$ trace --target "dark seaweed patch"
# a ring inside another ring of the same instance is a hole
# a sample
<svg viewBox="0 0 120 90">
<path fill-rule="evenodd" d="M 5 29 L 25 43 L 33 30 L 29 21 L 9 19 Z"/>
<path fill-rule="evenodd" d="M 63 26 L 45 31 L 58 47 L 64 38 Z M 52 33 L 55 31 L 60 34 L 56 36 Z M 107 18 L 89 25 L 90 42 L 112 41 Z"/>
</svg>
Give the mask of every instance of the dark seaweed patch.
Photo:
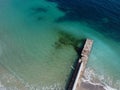
<svg viewBox="0 0 120 90">
<path fill-rule="evenodd" d="M 59 31 L 59 38 L 58 39 L 55 43 L 55 48 L 58 49 L 69 46 L 71 46 L 78 52 L 80 48 L 83 44 L 85 40 L 84 38 L 78 38 L 71 34 L 61 31 L 60 33 Z"/>
<path fill-rule="evenodd" d="M 39 16 L 38 18 L 37 16 L 37 19 L 38 21 L 43 19 L 43 18 Z"/>
<path fill-rule="evenodd" d="M 34 7 L 30 8 L 30 15 L 34 16 L 36 20 L 40 21 L 40 20 L 44 19 L 43 18 L 42 14 L 47 12 L 47 9 L 43 7 L 37 6 L 39 7 Z"/>
<path fill-rule="evenodd" d="M 47 12 L 47 9 L 42 7 L 32 7 L 31 9 L 33 13 L 38 13 L 45 12 L 43 13 Z"/>
</svg>

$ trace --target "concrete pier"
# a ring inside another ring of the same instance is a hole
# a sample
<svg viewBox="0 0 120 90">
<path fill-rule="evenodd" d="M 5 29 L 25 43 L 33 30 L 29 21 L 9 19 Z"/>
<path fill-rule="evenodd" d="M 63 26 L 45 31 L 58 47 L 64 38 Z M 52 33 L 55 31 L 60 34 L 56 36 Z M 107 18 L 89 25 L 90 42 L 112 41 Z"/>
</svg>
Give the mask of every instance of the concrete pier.
<svg viewBox="0 0 120 90">
<path fill-rule="evenodd" d="M 79 64 L 81 61 L 81 64 L 78 71 L 77 76 L 74 83 L 72 90 L 80 90 L 81 80 L 82 77 L 85 70 L 88 59 L 88 57 L 90 53 L 92 47 L 93 41 L 94 40 L 87 39 L 85 43 L 84 47 L 81 54 L 82 57 L 79 59 Z"/>
<path fill-rule="evenodd" d="M 83 48 L 80 56 L 81 56 L 79 59 L 79 60 L 76 67 L 77 67 L 74 73 L 71 81 L 69 86 L 68 90 L 80 90 L 81 80 L 83 76 L 86 66 L 90 52 L 92 48 L 93 42 L 93 40 L 88 39 L 87 38 Z"/>
</svg>

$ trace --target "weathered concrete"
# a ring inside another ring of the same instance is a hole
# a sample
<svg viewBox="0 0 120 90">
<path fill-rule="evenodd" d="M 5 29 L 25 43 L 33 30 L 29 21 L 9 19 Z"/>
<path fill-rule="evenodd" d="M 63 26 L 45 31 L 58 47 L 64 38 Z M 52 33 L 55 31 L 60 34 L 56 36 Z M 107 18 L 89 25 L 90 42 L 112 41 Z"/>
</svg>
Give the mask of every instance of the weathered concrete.
<svg viewBox="0 0 120 90">
<path fill-rule="evenodd" d="M 94 40 L 87 39 L 85 43 L 84 47 L 81 54 L 81 58 L 80 58 L 78 63 L 80 63 L 80 64 L 77 75 L 75 79 L 74 86 L 73 84 L 72 90 L 80 90 L 81 80 L 81 79 L 83 76 L 83 74 L 85 70 L 88 59 L 88 57 L 90 53 L 92 47 L 93 41 Z"/>
</svg>

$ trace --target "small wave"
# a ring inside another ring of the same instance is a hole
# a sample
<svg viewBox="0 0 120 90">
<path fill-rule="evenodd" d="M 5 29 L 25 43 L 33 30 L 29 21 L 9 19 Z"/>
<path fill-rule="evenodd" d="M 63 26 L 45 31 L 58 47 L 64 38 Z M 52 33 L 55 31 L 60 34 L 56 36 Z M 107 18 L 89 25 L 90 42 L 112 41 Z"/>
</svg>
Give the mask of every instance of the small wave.
<svg viewBox="0 0 120 90">
<path fill-rule="evenodd" d="M 36 86 L 28 84 L 27 84 L 24 86 L 30 89 L 28 90 L 64 90 L 64 88 L 58 83 L 54 83 L 54 84 L 46 86 L 40 85 Z"/>
<path fill-rule="evenodd" d="M 6 90 L 6 88 L 4 86 L 1 82 L 0 80 L 0 90 Z"/>
<path fill-rule="evenodd" d="M 13 86 L 15 85 L 11 86 L 13 85 L 9 86 L 10 87 L 3 85 L 0 81 L 0 90 L 65 90 L 59 83 L 55 83 L 51 85 L 46 86 L 40 85 L 36 85 L 38 86 L 26 83 L 24 86 L 25 87 L 19 88 L 19 86 Z M 17 85 L 17 84 L 16 83 L 16 85 Z M 19 85 L 19 84 L 18 83 L 18 85 Z"/>
<path fill-rule="evenodd" d="M 109 78 L 105 78 L 105 76 L 104 75 L 100 75 L 96 74 L 94 69 L 88 68 L 85 70 L 84 77 L 82 79 L 83 82 L 91 85 L 101 87 L 105 89 L 103 90 L 120 90 L 120 82 L 119 81 L 117 82 L 112 82 L 114 81 Z M 112 87 L 113 87 L 113 88 L 112 89 Z"/>
<path fill-rule="evenodd" d="M 0 81 L 0 88 L 4 87 Z"/>
<path fill-rule="evenodd" d="M 4 76 L 3 74 L 1 78 L 0 76 L 0 90 L 65 90 L 63 86 L 64 85 L 62 85 L 59 83 L 54 83 L 50 85 L 36 84 L 38 85 L 31 84 L 27 82 L 25 82 L 25 81 L 21 79 L 19 80 L 10 74 L 5 74 Z"/>
</svg>

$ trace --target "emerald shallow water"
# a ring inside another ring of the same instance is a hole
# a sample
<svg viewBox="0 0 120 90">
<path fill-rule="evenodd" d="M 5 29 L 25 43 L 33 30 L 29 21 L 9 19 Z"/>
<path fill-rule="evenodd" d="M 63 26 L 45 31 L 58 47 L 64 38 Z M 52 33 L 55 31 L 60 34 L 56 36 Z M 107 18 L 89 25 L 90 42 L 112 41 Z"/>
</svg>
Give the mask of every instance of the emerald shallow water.
<svg viewBox="0 0 120 90">
<path fill-rule="evenodd" d="M 94 40 L 94 44 L 93 49 L 91 53 L 88 65 L 88 68 L 94 70 L 96 74 L 99 74 L 102 78 L 104 82 L 113 87 L 119 89 L 120 84 L 119 82 L 120 78 L 120 74 L 119 67 L 120 63 L 119 59 L 120 47 L 119 48 L 120 43 L 113 40 L 109 38 L 103 34 L 97 31 L 98 27 L 94 28 L 89 24 L 83 20 L 79 21 L 70 21 L 58 22 L 57 19 L 65 15 L 65 13 L 57 8 L 58 4 L 53 2 L 49 2 L 44 0 L 25 0 L 27 1 L 21 0 L 0 0 L 0 7 L 1 5 L 0 12 L 0 73 L 0 87 L 4 87 L 8 90 L 8 88 L 12 88 L 12 90 L 17 90 L 17 88 L 21 90 L 35 90 L 36 87 L 39 90 L 49 90 L 53 88 L 57 90 L 64 90 L 67 81 L 69 76 L 72 69 L 71 67 L 76 59 L 77 57 L 77 53 L 73 46 L 74 41 L 84 38 L 90 38 Z M 60 37 L 66 38 L 63 33 L 68 36 L 68 43 L 61 42 L 59 44 Z M 74 40 L 72 41 L 69 40 L 72 35 Z M 108 22 L 105 18 L 103 21 Z"/>
</svg>

